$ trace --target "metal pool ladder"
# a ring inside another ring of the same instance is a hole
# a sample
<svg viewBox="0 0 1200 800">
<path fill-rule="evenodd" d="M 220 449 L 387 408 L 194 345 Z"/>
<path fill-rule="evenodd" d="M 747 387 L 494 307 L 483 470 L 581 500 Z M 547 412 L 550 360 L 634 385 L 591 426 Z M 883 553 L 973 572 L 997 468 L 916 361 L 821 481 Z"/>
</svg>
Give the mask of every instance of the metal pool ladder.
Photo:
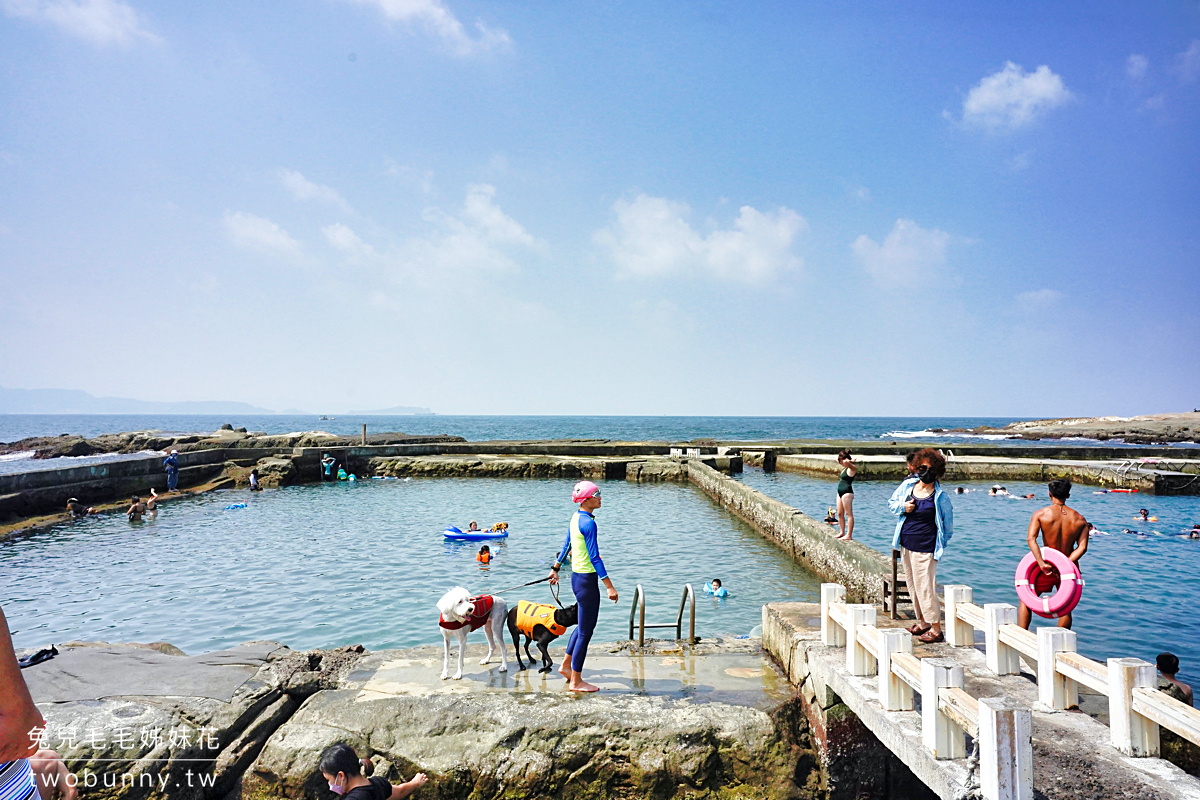
<svg viewBox="0 0 1200 800">
<path fill-rule="evenodd" d="M 676 632 L 676 641 L 681 640 L 684 608 L 689 605 L 689 636 L 687 640 L 688 644 L 695 644 L 697 640 L 695 636 L 695 626 L 696 606 L 695 593 L 691 584 L 685 584 L 675 623 L 646 624 L 645 619 L 645 593 L 642 586 L 638 584 L 635 589 L 635 594 L 629 617 L 629 629 L 628 638 L 632 641 L 635 624 L 635 614 L 637 614 L 638 638 L 638 646 L 644 646 L 646 629 L 674 628 Z"/>
</svg>

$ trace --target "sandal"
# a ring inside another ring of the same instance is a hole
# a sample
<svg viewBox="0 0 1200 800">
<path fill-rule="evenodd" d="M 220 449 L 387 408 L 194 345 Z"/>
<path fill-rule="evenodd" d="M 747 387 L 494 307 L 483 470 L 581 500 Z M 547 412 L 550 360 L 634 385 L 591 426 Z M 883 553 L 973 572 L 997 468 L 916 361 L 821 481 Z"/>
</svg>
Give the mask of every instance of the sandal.
<svg viewBox="0 0 1200 800">
<path fill-rule="evenodd" d="M 926 625 L 922 626 L 920 622 L 917 622 L 905 629 L 911 634 L 919 636 L 931 630 L 932 625 Z"/>
<path fill-rule="evenodd" d="M 935 635 L 931 630 L 917 637 L 920 642 L 927 644 L 940 643 L 945 641 L 944 632 L 940 632 Z"/>
</svg>

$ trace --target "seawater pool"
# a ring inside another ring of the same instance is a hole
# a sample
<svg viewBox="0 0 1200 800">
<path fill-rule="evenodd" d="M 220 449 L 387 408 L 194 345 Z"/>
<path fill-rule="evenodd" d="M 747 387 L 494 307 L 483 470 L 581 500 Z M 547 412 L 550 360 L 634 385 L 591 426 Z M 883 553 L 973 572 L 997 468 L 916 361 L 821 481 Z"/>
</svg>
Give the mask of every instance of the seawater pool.
<svg viewBox="0 0 1200 800">
<path fill-rule="evenodd" d="M 1068 502 L 1104 533 L 1093 536 L 1081 563 L 1086 588 L 1073 620 L 1081 653 L 1101 661 L 1108 657 L 1131 656 L 1153 661 L 1158 652 L 1171 651 L 1181 659 L 1181 678 L 1195 686 L 1200 680 L 1200 542 L 1176 535 L 1200 520 L 1200 497 L 1099 493 L 1095 487 L 1076 485 Z M 1049 503 L 1046 484 L 1017 482 L 1003 484 L 1013 495 L 1035 494 L 1033 501 L 988 496 L 989 483 L 944 483 L 951 492 L 958 485 L 971 491 L 952 495 L 956 531 L 938 567 L 938 583 L 971 585 L 977 602 L 1017 602 L 1013 585 L 1016 566 L 1027 551 L 1026 537 L 1032 512 Z M 820 520 L 836 498 L 836 482 L 785 472 L 766 473 L 759 469 L 748 469 L 739 477 L 743 482 Z M 896 482 L 855 482 L 855 539 L 888 554 L 896 520 L 886 506 Z M 1138 523 L 1133 518 L 1142 506 L 1159 518 L 1157 523 Z M 1054 623 L 1034 616 L 1035 625 Z"/>
<path fill-rule="evenodd" d="M 301 486 L 261 492 L 221 491 L 164 505 L 156 520 L 130 524 L 122 515 L 107 515 L 64 524 L 0 546 L 0 598 L 18 647 L 36 647 L 73 640 L 167 641 L 190 653 L 215 650 L 253 639 L 277 640 L 299 649 L 361 643 L 373 650 L 441 642 L 435 602 L 451 586 L 463 585 L 475 593 L 490 593 L 543 577 L 562 545 L 573 506 L 569 499 L 573 481 L 470 478 L 381 481 Z M 761 605 L 774 600 L 816 600 L 819 582 L 772 545 L 690 485 L 604 483 L 604 506 L 597 514 L 602 555 L 621 596 L 617 606 L 604 601 L 594 641 L 625 639 L 635 584 L 647 589 L 647 622 L 673 622 L 685 582 L 697 589 L 697 635 L 748 634 L 761 620 Z M 490 545 L 497 556 L 487 568 L 476 563 L 477 544 L 446 544 L 441 533 L 448 522 L 464 527 L 469 520 L 510 523 L 510 538 Z M 503 592 L 510 605 L 522 598 L 552 603 L 547 585 Z M 719 601 L 703 594 L 703 582 L 715 576 L 723 579 L 733 596 Z M 568 584 L 560 595 L 564 606 L 572 601 Z M 244 501 L 247 508 L 225 510 Z"/>
</svg>

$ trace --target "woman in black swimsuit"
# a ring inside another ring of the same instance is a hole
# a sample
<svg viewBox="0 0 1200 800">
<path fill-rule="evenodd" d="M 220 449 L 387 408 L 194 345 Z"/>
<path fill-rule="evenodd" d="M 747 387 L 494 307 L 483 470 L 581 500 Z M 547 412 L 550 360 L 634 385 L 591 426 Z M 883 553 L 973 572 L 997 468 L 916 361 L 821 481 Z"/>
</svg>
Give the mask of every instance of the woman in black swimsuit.
<svg viewBox="0 0 1200 800">
<path fill-rule="evenodd" d="M 843 467 L 837 487 L 837 515 L 841 533 L 837 538 L 844 541 L 851 541 L 854 527 L 853 506 L 853 480 L 858 472 L 848 449 L 838 452 L 837 461 Z"/>
</svg>

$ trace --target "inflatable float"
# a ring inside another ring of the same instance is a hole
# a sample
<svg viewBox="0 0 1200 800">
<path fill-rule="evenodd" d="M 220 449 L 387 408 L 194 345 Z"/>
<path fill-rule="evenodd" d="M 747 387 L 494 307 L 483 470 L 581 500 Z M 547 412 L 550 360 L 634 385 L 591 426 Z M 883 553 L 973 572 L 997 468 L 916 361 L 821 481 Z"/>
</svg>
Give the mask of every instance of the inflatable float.
<svg viewBox="0 0 1200 800">
<path fill-rule="evenodd" d="M 1076 607 L 1082 595 L 1083 581 L 1077 565 L 1061 552 L 1053 548 L 1043 547 L 1041 551 L 1045 560 L 1056 570 L 1048 575 L 1042 572 L 1032 553 L 1025 554 L 1016 571 L 1015 586 L 1019 600 L 1034 613 L 1046 618 L 1057 618 L 1069 613 Z M 1055 589 L 1053 594 L 1047 597 L 1041 597 L 1041 593 Z"/>
<path fill-rule="evenodd" d="M 506 526 L 500 530 L 495 528 L 475 531 L 463 531 L 454 525 L 450 525 L 445 528 L 444 535 L 445 539 L 457 541 L 483 541 L 506 538 L 509 534 Z"/>
</svg>

